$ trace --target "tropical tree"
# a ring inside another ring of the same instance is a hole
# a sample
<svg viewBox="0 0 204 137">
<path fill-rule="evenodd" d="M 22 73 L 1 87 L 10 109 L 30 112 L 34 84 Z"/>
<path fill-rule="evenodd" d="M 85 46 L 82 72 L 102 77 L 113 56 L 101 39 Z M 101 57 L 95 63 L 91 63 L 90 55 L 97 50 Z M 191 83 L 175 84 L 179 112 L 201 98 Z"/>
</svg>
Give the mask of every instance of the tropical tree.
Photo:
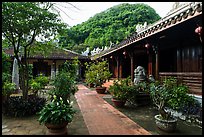
<svg viewBox="0 0 204 137">
<path fill-rule="evenodd" d="M 21 83 L 22 87 L 21 88 L 23 92 L 23 99 L 27 100 L 28 90 L 28 66 L 27 59 L 29 51 L 32 46 L 35 46 L 35 42 L 40 38 L 44 38 L 44 42 L 51 40 L 51 36 L 54 36 L 62 30 L 65 26 L 58 17 L 59 16 L 55 13 L 50 11 L 50 10 L 53 6 L 53 4 L 48 2 L 3 2 L 2 5 L 2 32 L 3 38 L 5 38 L 14 49 L 14 56 L 18 61 L 19 68 L 21 69 L 20 74 L 22 76 Z M 24 57 L 21 59 L 19 58 Z"/>
</svg>

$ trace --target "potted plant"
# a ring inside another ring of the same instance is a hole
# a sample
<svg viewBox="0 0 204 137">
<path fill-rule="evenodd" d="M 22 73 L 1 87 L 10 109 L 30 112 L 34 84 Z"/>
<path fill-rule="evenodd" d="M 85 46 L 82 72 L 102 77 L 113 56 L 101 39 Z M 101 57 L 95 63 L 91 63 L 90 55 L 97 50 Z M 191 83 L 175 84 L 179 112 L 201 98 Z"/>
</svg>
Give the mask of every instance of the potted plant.
<svg viewBox="0 0 204 137">
<path fill-rule="evenodd" d="M 100 62 L 95 62 L 88 65 L 87 66 L 88 70 L 87 70 L 85 75 L 86 79 L 89 83 L 90 83 L 94 82 L 93 83 L 96 87 L 97 94 L 98 93 L 104 93 L 106 89 L 107 88 L 102 86 L 106 81 L 107 80 L 111 77 L 111 73 L 109 71 L 107 61 L 102 61 Z"/>
<path fill-rule="evenodd" d="M 155 121 L 158 128 L 162 130 L 167 132 L 171 132 L 175 131 L 177 123 L 178 118 L 173 115 L 172 110 L 173 110 L 184 113 L 183 108 L 185 108 L 188 106 L 196 103 L 196 101 L 193 97 L 188 95 L 188 87 L 184 85 L 180 84 L 178 84 L 176 78 L 171 77 L 167 78 L 161 82 L 159 82 L 157 81 L 150 84 L 150 96 L 152 99 L 153 103 L 156 107 L 159 110 L 157 111 L 161 114 L 155 115 Z"/>
<path fill-rule="evenodd" d="M 128 102 L 133 105 L 139 106 L 144 105 L 148 105 L 151 101 L 149 93 L 149 83 L 146 81 L 141 81 L 136 84 L 134 84 L 134 86 L 133 90 L 131 90 L 129 91 Z"/>
<path fill-rule="evenodd" d="M 45 124 L 45 125 L 48 129 L 48 130 L 47 134 L 52 135 L 62 135 L 67 134 L 67 124 L 71 122 L 73 118 L 75 111 L 72 106 L 72 102 L 69 102 L 67 99 L 67 103 L 64 102 L 62 98 L 58 99 L 56 95 L 54 95 L 52 101 L 43 107 L 43 109 L 38 113 L 40 116 L 38 120 L 40 124 Z"/>
<path fill-rule="evenodd" d="M 118 80 L 114 80 L 113 85 L 110 86 L 109 91 L 109 92 L 112 96 L 112 101 L 116 107 L 120 107 L 124 106 L 128 98 L 128 93 L 129 95 L 130 91 L 134 90 L 134 86 L 132 86 L 130 77 L 127 77 L 129 78 Z"/>
</svg>

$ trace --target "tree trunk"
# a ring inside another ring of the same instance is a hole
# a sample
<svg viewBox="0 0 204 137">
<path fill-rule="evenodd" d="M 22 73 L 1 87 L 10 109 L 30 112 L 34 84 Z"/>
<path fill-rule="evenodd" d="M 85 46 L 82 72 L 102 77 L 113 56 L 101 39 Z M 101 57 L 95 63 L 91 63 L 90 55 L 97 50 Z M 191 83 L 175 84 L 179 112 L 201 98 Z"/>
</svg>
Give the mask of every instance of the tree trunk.
<svg viewBox="0 0 204 137">
<path fill-rule="evenodd" d="M 28 76 L 28 72 L 27 57 L 27 50 L 25 46 L 24 49 L 24 65 L 25 63 L 24 67 L 22 64 L 23 67 L 22 68 L 23 75 L 22 73 L 22 84 L 23 88 L 22 86 L 23 99 L 26 100 L 27 100 L 28 96 L 28 88 L 29 84 L 28 86 L 29 82 L 28 84 L 29 81 Z"/>
</svg>

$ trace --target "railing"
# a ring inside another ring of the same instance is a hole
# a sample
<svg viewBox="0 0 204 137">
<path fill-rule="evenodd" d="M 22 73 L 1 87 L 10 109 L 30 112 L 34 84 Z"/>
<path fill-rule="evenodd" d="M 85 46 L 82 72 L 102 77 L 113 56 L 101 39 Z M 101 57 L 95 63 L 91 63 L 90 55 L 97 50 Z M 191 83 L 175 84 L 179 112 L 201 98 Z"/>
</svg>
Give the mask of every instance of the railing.
<svg viewBox="0 0 204 137">
<path fill-rule="evenodd" d="M 190 93 L 200 95 L 202 95 L 202 72 L 160 72 L 159 75 L 161 80 L 167 77 L 173 76 L 171 77 L 176 77 L 178 81 L 188 86 L 190 90 Z"/>
</svg>

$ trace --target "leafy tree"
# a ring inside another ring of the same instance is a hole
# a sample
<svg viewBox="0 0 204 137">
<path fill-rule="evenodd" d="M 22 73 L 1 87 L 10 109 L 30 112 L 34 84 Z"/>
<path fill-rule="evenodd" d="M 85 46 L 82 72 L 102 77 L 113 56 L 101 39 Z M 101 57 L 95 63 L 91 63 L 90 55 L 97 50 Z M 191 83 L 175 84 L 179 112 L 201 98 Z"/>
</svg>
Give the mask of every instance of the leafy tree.
<svg viewBox="0 0 204 137">
<path fill-rule="evenodd" d="M 11 67 L 12 65 L 10 61 L 9 63 L 9 57 L 6 53 L 2 51 L 2 87 L 4 83 L 4 82 L 9 81 L 7 82 L 11 82 Z"/>
<path fill-rule="evenodd" d="M 44 38 L 44 40 L 50 40 L 51 36 L 52 36 L 58 33 L 64 26 L 65 25 L 61 23 L 61 20 L 57 18 L 58 15 L 54 13 L 50 12 L 50 7 L 51 9 L 53 5 L 52 3 L 44 2 L 3 2 L 2 5 L 2 32 L 3 36 L 9 43 L 14 49 L 14 57 L 18 60 L 19 68 L 23 71 L 19 72 L 22 77 L 22 86 L 21 88 L 23 92 L 23 99 L 27 100 L 28 90 L 28 66 L 27 59 L 30 48 L 30 47 L 34 46 L 37 39 L 38 38 Z M 23 59 L 19 59 L 22 54 Z"/>
<path fill-rule="evenodd" d="M 60 45 L 70 50 L 74 50 L 76 52 L 80 53 L 85 50 L 86 50 L 87 44 L 90 48 L 90 50 L 92 50 L 96 47 L 102 48 L 102 47 L 106 46 L 110 46 L 110 42 L 112 42 L 116 44 L 120 42 L 126 38 L 132 33 L 135 31 L 135 28 L 137 24 L 144 24 L 144 22 L 151 24 L 160 19 L 160 16 L 156 13 L 154 9 L 149 6 L 145 4 L 126 4 L 128 3 L 124 4 L 117 5 L 97 14 L 86 21 L 82 23 L 72 27 L 68 29 L 66 35 L 62 35 L 60 39 Z"/>
</svg>

